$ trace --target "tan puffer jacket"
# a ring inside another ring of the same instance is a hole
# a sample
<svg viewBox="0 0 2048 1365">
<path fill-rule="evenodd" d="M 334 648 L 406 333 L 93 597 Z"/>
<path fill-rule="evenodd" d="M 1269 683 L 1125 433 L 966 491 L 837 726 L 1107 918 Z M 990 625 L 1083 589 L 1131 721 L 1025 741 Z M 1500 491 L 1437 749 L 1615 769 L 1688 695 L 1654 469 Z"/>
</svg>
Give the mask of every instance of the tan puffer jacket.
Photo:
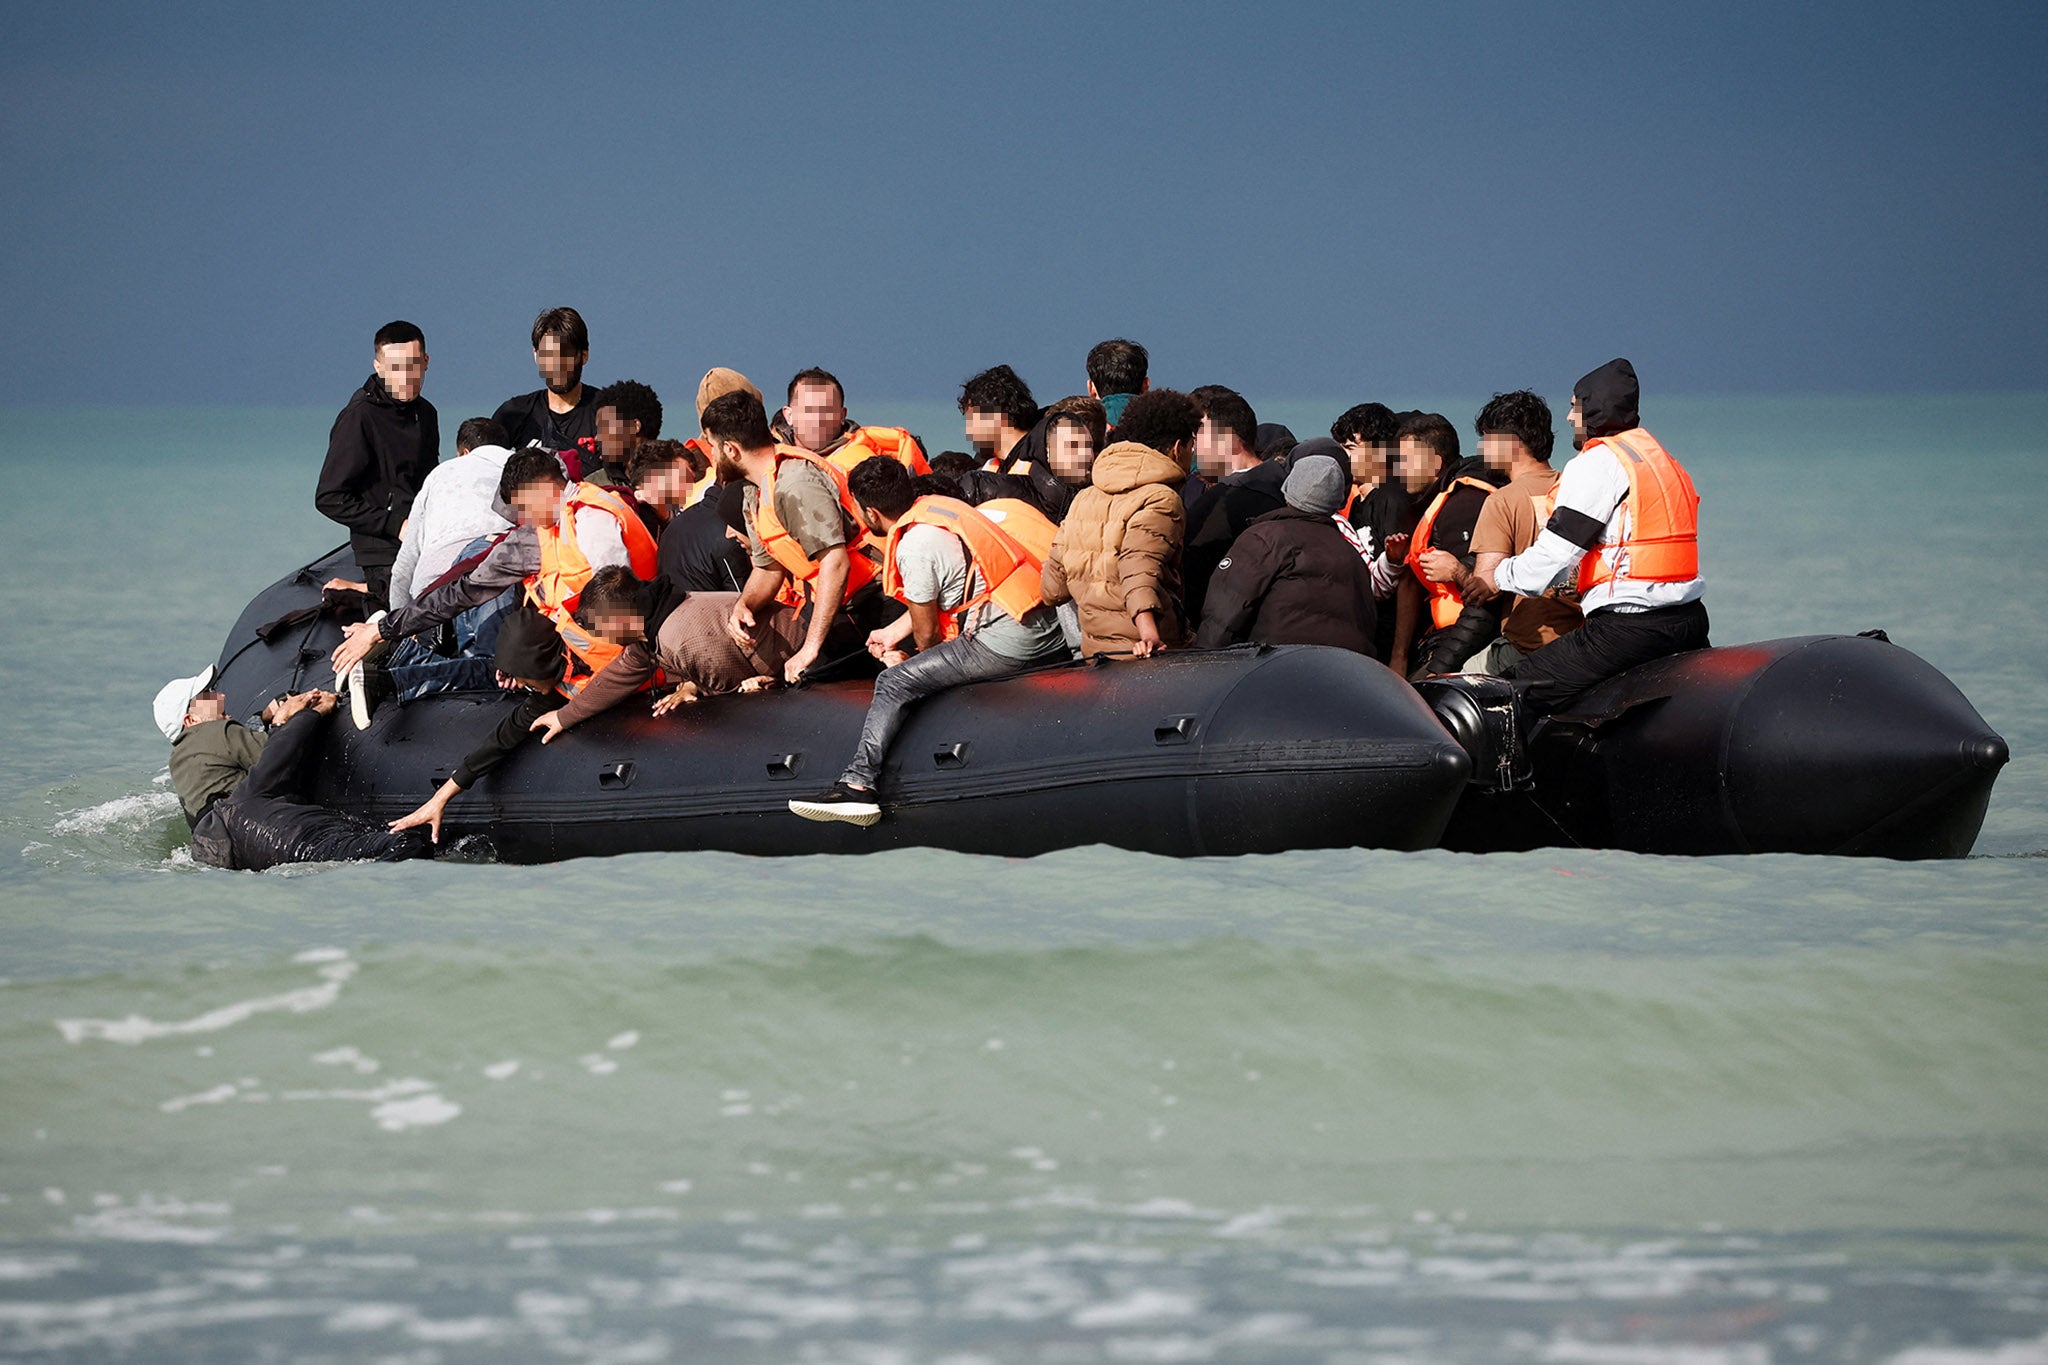
<svg viewBox="0 0 2048 1365">
<path fill-rule="evenodd" d="M 1042 572 L 1042 587 L 1048 603 L 1077 602 L 1083 653 L 1128 653 L 1138 638 L 1134 615 L 1153 610 L 1163 644 L 1171 646 L 1183 643 L 1181 562 L 1186 513 L 1177 489 L 1186 479 L 1186 468 L 1156 450 L 1134 442 L 1119 442 L 1105 449 L 1092 467 L 1091 486 L 1079 491 L 1057 533 Z"/>
</svg>

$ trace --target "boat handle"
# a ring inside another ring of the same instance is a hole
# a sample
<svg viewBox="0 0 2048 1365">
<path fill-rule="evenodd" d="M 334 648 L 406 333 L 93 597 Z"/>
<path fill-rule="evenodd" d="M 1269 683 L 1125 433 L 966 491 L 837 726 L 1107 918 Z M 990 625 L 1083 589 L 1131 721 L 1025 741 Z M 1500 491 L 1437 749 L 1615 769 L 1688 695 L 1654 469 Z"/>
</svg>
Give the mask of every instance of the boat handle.
<svg viewBox="0 0 2048 1365">
<path fill-rule="evenodd" d="M 599 770 L 598 781 L 600 787 L 606 789 L 623 789 L 631 786 L 636 775 L 636 764 L 632 761 L 620 761 L 606 764 Z"/>
<path fill-rule="evenodd" d="M 800 763 L 801 753 L 788 753 L 768 759 L 766 767 L 768 777 L 772 780 L 791 780 L 796 776 Z"/>
<path fill-rule="evenodd" d="M 1187 743 L 1191 737 L 1195 727 L 1196 716 L 1184 715 L 1170 718 L 1154 728 L 1154 739 L 1156 745 L 1171 745 Z"/>
<path fill-rule="evenodd" d="M 966 766 L 971 750 L 971 742 L 958 742 L 941 747 L 932 755 L 935 766 L 940 769 L 958 769 Z"/>
</svg>

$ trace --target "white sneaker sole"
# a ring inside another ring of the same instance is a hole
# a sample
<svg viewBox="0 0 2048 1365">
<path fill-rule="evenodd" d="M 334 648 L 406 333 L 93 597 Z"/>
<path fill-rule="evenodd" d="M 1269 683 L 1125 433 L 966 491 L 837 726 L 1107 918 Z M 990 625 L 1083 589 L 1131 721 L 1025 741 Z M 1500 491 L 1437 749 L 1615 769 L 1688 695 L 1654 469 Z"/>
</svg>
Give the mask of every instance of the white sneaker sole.
<svg viewBox="0 0 2048 1365">
<path fill-rule="evenodd" d="M 883 812 L 876 803 L 826 802 L 791 800 L 787 804 L 790 811 L 800 817 L 819 822 L 840 822 L 869 828 L 879 821 Z"/>
<path fill-rule="evenodd" d="M 358 662 L 350 668 L 346 680 L 351 718 L 358 730 L 367 730 L 370 726 L 372 717 L 365 684 L 365 664 Z"/>
</svg>

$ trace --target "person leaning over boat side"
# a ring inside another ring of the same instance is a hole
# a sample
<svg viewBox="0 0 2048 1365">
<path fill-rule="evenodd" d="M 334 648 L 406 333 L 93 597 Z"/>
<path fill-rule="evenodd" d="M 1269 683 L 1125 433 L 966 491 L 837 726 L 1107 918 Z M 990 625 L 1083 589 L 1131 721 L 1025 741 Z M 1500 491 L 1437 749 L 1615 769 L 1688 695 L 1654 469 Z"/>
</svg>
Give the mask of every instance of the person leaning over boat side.
<svg viewBox="0 0 2048 1365">
<path fill-rule="evenodd" d="M 316 490 L 315 507 L 322 515 L 348 528 L 355 560 L 374 606 L 381 607 L 388 601 L 391 571 L 415 494 L 439 460 L 438 410 L 420 395 L 428 362 L 422 331 L 415 325 L 401 319 L 379 328 L 373 340 L 373 371 L 333 422 Z"/>
<path fill-rule="evenodd" d="M 194 861 L 223 869 L 257 871 L 287 863 L 360 859 L 395 861 L 428 855 L 430 845 L 418 837 L 396 834 L 303 800 L 305 771 L 326 718 L 336 709 L 334 693 L 316 690 L 281 697 L 264 708 L 267 736 L 229 718 L 223 694 L 208 689 L 215 672 L 210 666 L 197 676 L 168 683 L 154 698 L 154 720 L 171 743 L 170 778 L 192 831 Z"/>
<path fill-rule="evenodd" d="M 1088 395 L 1103 403 L 1108 428 L 1113 434 L 1120 423 L 1125 409 L 1135 397 L 1150 390 L 1149 353 L 1142 345 L 1124 338 L 1113 338 L 1096 344 L 1087 354 L 1084 364 Z"/>
<path fill-rule="evenodd" d="M 1406 562 L 1409 571 L 1396 592 L 1395 652 L 1388 664 L 1411 677 L 1454 671 L 1498 633 L 1498 609 L 1490 603 L 1467 605 L 1453 584 L 1427 581 L 1420 572 L 1420 556 L 1430 549 L 1443 549 L 1469 564 L 1471 533 L 1489 496 L 1505 479 L 1489 470 L 1478 457 L 1461 457 L 1457 431 L 1447 418 L 1435 413 L 1414 413 L 1401 419 L 1399 471 L 1410 490 L 1428 501 L 1411 534 Z"/>
<path fill-rule="evenodd" d="M 1044 599 L 1053 606 L 1071 600 L 1077 604 L 1082 653 L 1127 653 L 1139 659 L 1181 643 L 1186 634 L 1181 612 L 1181 556 L 1186 514 L 1177 489 L 1184 480 L 1201 414 L 1191 398 L 1177 391 L 1162 388 L 1137 396 L 1125 410 L 1118 440 L 1103 452 L 1092 468 L 1090 486 L 1078 494 L 1051 547 L 1041 576 Z"/>
<path fill-rule="evenodd" d="M 1256 452 L 1257 416 L 1249 403 L 1233 390 L 1216 384 L 1190 392 L 1204 416 L 1195 436 L 1192 460 L 1194 467 L 1216 474 L 1213 484 L 1188 507 L 1183 563 L 1186 618 L 1191 624 L 1200 623 L 1211 577 L 1234 543 L 1254 519 L 1287 506 L 1281 487 L 1289 470 L 1285 459 L 1266 460 Z"/>
<path fill-rule="evenodd" d="M 1283 481 L 1284 507 L 1258 516 L 1233 543 L 1211 581 L 1206 612 L 1194 641 L 1196 648 L 1217 649 L 1240 643 L 1325 645 L 1373 656 L 1375 609 L 1372 574 L 1349 527 L 1338 519 L 1347 488 L 1345 464 L 1330 454 L 1298 451 Z"/>
<path fill-rule="evenodd" d="M 736 391 L 714 400 L 704 411 L 702 423 L 723 479 L 744 478 L 748 487 L 744 500 L 751 569 L 745 588 L 728 615 L 728 631 L 742 651 L 756 647 L 763 615 L 776 604 L 802 612 L 804 643 L 784 664 L 784 680 L 794 684 L 822 659 L 838 666 L 848 654 L 867 659 L 862 645 L 868 633 L 884 623 L 886 602 L 877 583 L 879 553 L 866 544 L 866 531 L 846 486 L 846 474 L 824 458 L 773 440 L 761 400 L 752 392 Z"/>
<path fill-rule="evenodd" d="M 467 608 L 482 604 L 515 583 L 524 587 L 528 599 L 561 628 L 573 610 L 577 593 L 597 568 L 625 564 L 650 577 L 655 569 L 655 545 L 640 519 L 618 495 L 593 484 L 566 484 L 556 457 L 537 448 L 517 451 L 506 461 L 499 496 L 513 509 L 519 526 L 463 576 L 426 594 L 407 607 L 383 613 L 365 622 L 347 627 L 331 658 L 338 677 L 347 678 L 359 725 L 368 725 L 367 710 L 380 702 L 388 689 L 376 687 L 370 660 L 399 641 L 435 628 Z M 411 700 L 401 688 L 398 700 Z"/>
<path fill-rule="evenodd" d="M 1467 602 L 1484 602 L 1494 594 L 1473 576 L 1476 570 L 1492 571 L 1500 562 L 1531 547 L 1554 509 L 1559 473 L 1548 463 L 1555 442 L 1550 409 L 1542 397 L 1529 390 L 1495 394 L 1474 419 L 1481 461 L 1510 481 L 1490 495 L 1482 507 L 1470 541 L 1473 563 L 1470 568 L 1446 550 L 1426 550 L 1419 561 L 1422 577 L 1432 582 L 1449 581 Z M 1500 622 L 1500 636 L 1469 658 L 1463 672 L 1492 674 L 1583 624 L 1574 589 L 1553 589 L 1541 595 L 1515 595 Z"/>
<path fill-rule="evenodd" d="M 596 437 L 597 390 L 582 381 L 589 354 L 588 333 L 584 320 L 573 307 L 555 307 L 538 314 L 531 329 L 533 360 L 544 385 L 541 389 L 510 398 L 500 405 L 492 417 L 505 429 L 511 448 L 540 447 L 556 454 L 573 448 L 579 441 Z"/>
<path fill-rule="evenodd" d="M 814 799 L 789 801 L 789 810 L 807 819 L 871 825 L 882 815 L 876 788 L 887 753 L 905 721 L 907 709 L 928 696 L 963 685 L 1005 678 L 1070 657 L 1056 612 L 1043 604 L 1039 578 L 1042 559 L 1030 546 L 1049 544 L 1054 527 L 1028 503 L 1013 501 L 984 511 L 952 497 L 918 497 L 911 473 L 894 460 L 874 456 L 855 469 L 848 482 L 870 531 L 885 542 L 883 589 L 908 607 L 896 626 L 873 633 L 869 648 L 890 664 L 877 679 L 856 753 L 834 786 Z"/>
<path fill-rule="evenodd" d="M 1639 422 L 1639 381 L 1629 360 L 1617 358 L 1577 381 L 1569 414 L 1577 452 L 1559 476 L 1555 508 L 1533 546 L 1478 577 L 1498 590 L 1531 595 L 1543 593 L 1560 574 L 1574 567 L 1586 625 L 1543 646 L 1504 672 L 1533 714 L 1552 713 L 1603 680 L 1652 659 L 1709 646 L 1709 625 L 1698 562 L 1696 493 L 1687 472 Z"/>
</svg>

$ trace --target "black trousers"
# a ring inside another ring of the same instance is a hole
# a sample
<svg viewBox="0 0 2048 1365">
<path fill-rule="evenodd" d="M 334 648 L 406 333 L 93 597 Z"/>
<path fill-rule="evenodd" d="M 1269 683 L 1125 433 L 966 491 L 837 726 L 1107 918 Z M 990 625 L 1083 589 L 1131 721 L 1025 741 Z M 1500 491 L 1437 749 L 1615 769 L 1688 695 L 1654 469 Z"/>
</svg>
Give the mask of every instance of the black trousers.
<svg viewBox="0 0 2048 1365">
<path fill-rule="evenodd" d="M 1672 654 L 1709 647 L 1709 620 L 1703 601 L 1638 612 L 1600 610 L 1587 617 L 1585 625 L 1545 645 L 1506 670 L 1531 717 L 1553 713 L 1596 685 L 1634 666 Z"/>
<path fill-rule="evenodd" d="M 307 709 L 271 735 L 256 763 L 231 793 L 209 806 L 193 829 L 193 855 L 200 863 L 240 870 L 261 870 L 288 863 L 367 859 L 393 861 L 429 856 L 433 847 L 425 830 L 417 828 L 394 834 L 383 827 L 300 800 L 303 764 L 310 758 L 325 718 Z"/>
</svg>

